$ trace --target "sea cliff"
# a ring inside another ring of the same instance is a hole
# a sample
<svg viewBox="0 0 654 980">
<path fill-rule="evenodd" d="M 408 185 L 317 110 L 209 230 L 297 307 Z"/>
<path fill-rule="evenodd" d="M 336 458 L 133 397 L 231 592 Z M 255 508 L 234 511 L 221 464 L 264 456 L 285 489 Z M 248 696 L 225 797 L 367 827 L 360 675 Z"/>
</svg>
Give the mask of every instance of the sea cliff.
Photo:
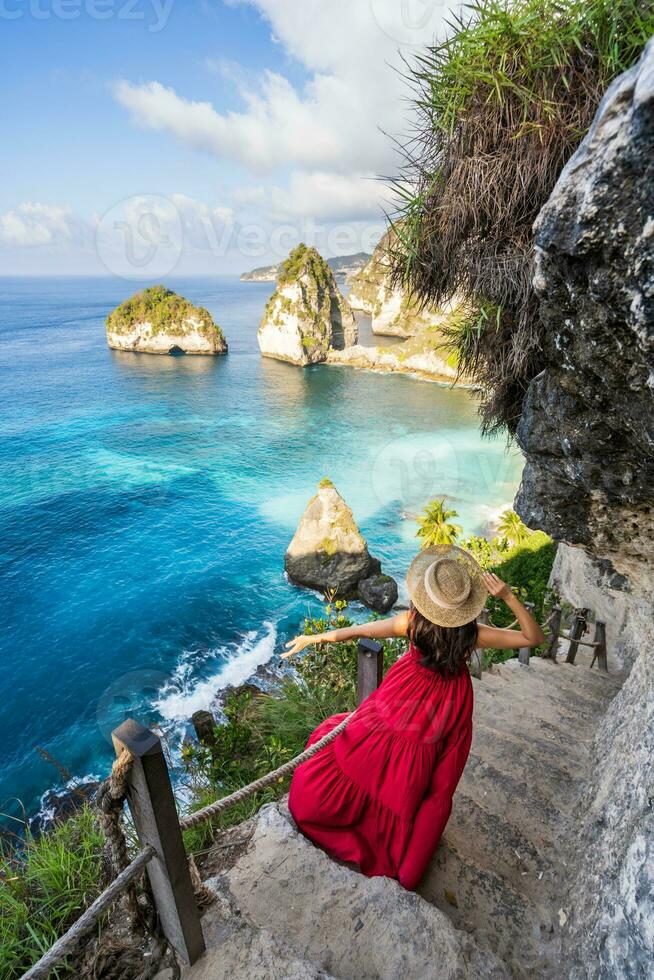
<svg viewBox="0 0 654 980">
<path fill-rule="evenodd" d="M 330 350 L 346 348 L 357 342 L 356 321 L 348 303 L 339 291 L 330 268 L 316 250 L 300 244 L 292 251 L 280 270 L 277 288 L 267 304 L 258 334 L 259 347 L 263 355 L 286 361 L 301 366 L 324 362 Z"/>
</svg>

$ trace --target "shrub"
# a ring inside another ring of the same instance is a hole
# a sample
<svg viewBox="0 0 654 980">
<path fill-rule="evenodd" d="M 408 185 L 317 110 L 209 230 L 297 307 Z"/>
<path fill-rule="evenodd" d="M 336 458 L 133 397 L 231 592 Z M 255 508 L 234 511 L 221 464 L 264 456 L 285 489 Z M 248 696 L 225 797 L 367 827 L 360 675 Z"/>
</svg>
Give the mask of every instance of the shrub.
<svg viewBox="0 0 654 980">
<path fill-rule="evenodd" d="M 86 807 L 39 838 L 28 833 L 12 847 L 4 846 L 0 859 L 0 977 L 5 980 L 21 976 L 71 925 L 97 896 L 102 888 L 102 851 L 104 838 L 90 809 Z M 69 972 L 63 964 L 55 975 L 64 976 Z"/>
<path fill-rule="evenodd" d="M 178 336 L 185 334 L 184 321 L 192 316 L 199 324 L 198 329 L 206 338 L 218 338 L 224 340 L 224 334 L 205 308 L 197 306 L 162 285 L 158 285 L 144 289 L 123 302 L 107 318 L 106 324 L 109 330 L 116 333 L 129 332 L 136 323 L 146 321 L 151 322 L 153 335 L 163 332 Z"/>
<path fill-rule="evenodd" d="M 532 285 L 533 221 L 551 193 L 558 176 L 586 132 L 608 83 L 636 60 L 654 28 L 654 3 L 643 0 L 473 0 L 468 21 L 457 20 L 448 38 L 423 54 L 408 68 L 415 119 L 415 139 L 404 148 L 405 164 L 395 184 L 403 200 L 394 226 L 398 235 L 391 259 L 394 275 L 423 302 L 440 303 L 457 293 L 467 298 L 467 311 L 448 327 L 447 345 L 455 353 L 459 371 L 484 387 L 483 426 L 488 430 L 504 425 L 514 431 L 528 382 L 541 370 L 540 353 L 543 330 Z"/>
</svg>

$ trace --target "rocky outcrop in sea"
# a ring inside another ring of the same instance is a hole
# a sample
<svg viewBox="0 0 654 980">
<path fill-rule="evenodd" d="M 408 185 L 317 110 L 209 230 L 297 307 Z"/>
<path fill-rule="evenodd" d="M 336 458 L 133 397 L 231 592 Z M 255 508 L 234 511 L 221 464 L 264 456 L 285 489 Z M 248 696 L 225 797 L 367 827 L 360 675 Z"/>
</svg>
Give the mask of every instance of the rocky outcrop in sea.
<svg viewBox="0 0 654 980">
<path fill-rule="evenodd" d="M 606 622 L 611 670 L 620 659 L 631 672 L 608 708 L 592 750 L 595 769 L 576 811 L 577 832 L 566 907 L 571 910 L 562 939 L 573 957 L 567 976 L 602 978 L 649 976 L 654 960 L 654 825 L 652 821 L 652 759 L 654 755 L 654 368 L 654 41 L 649 42 L 638 64 L 614 81 L 604 96 L 590 131 L 564 169 L 537 222 L 535 283 L 546 328 L 542 371 L 530 384 L 517 434 L 527 461 L 515 508 L 530 527 L 539 527 L 561 540 L 552 579 L 568 602 L 589 607 Z"/>
<path fill-rule="evenodd" d="M 258 334 L 259 347 L 263 355 L 286 361 L 301 366 L 324 362 L 330 350 L 347 348 L 357 342 L 357 325 L 350 306 L 338 289 L 332 271 L 316 250 L 301 244 L 294 249 L 280 269 L 277 288 L 267 304 Z"/>
<path fill-rule="evenodd" d="M 119 305 L 106 319 L 107 342 L 110 348 L 143 353 L 164 354 L 182 353 L 208 355 L 226 354 L 228 349 L 224 334 L 205 308 L 195 306 L 183 297 L 161 285 L 144 289 Z"/>
<path fill-rule="evenodd" d="M 331 482 L 325 478 L 304 511 L 296 532 L 285 554 L 285 569 L 290 580 L 296 584 L 344 599 L 359 598 L 372 608 L 384 612 L 389 611 L 388 599 L 392 592 L 390 576 L 381 576 L 381 562 L 370 555 L 367 544 L 355 521 L 351 510 Z M 371 579 L 377 580 L 372 582 L 368 581 L 360 594 L 360 583 Z M 398 588 L 395 584 L 395 600 Z"/>
</svg>

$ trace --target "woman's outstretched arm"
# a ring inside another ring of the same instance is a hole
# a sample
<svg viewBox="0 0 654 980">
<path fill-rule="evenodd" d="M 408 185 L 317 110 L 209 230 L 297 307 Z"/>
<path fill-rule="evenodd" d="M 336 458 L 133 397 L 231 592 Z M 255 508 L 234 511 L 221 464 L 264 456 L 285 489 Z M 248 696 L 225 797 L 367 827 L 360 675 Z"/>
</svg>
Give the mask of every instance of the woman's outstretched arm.
<svg viewBox="0 0 654 980">
<path fill-rule="evenodd" d="M 484 573 L 483 578 L 490 594 L 503 600 L 514 613 L 518 623 L 518 629 L 502 629 L 479 624 L 478 631 L 477 648 L 516 649 L 524 647 L 534 647 L 544 642 L 545 636 L 541 627 L 535 619 L 505 583 L 492 573 Z"/>
<path fill-rule="evenodd" d="M 378 639 L 406 636 L 408 628 L 408 612 L 403 612 L 391 618 L 373 621 L 368 623 L 341 628 L 314 635 L 299 635 L 286 644 L 287 650 L 282 655 L 283 660 L 289 658 L 309 646 L 323 643 L 336 642 L 342 642 L 364 637 Z"/>
</svg>

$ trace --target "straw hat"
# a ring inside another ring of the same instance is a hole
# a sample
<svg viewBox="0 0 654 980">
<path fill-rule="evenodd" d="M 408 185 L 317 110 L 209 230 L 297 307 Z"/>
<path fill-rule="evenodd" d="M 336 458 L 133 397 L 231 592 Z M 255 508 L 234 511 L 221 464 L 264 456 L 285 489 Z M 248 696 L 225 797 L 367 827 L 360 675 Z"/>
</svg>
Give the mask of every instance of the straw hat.
<svg viewBox="0 0 654 980">
<path fill-rule="evenodd" d="M 470 554 L 455 546 L 445 544 L 431 547 L 420 552 L 412 562 L 407 575 L 408 591 L 415 608 L 427 619 L 434 624 L 447 627 L 457 627 L 475 620 L 485 605 L 488 593 L 483 581 L 480 567 Z"/>
</svg>

